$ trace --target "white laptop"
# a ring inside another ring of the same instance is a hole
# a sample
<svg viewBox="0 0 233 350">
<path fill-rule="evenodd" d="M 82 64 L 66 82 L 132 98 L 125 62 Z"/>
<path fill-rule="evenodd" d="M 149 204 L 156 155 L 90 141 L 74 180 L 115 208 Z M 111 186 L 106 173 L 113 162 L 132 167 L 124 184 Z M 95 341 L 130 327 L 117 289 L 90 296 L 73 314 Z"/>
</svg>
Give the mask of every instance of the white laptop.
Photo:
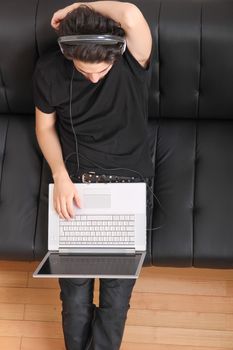
<svg viewBox="0 0 233 350">
<path fill-rule="evenodd" d="M 74 217 L 69 220 L 60 218 L 53 206 L 53 195 L 54 183 L 49 183 L 48 248 L 48 252 L 43 259 L 33 274 L 33 277 L 86 278 L 138 278 L 146 253 L 146 183 L 141 182 L 137 183 L 75 183 L 81 202 L 82 207 L 78 208 L 74 203 Z"/>
</svg>

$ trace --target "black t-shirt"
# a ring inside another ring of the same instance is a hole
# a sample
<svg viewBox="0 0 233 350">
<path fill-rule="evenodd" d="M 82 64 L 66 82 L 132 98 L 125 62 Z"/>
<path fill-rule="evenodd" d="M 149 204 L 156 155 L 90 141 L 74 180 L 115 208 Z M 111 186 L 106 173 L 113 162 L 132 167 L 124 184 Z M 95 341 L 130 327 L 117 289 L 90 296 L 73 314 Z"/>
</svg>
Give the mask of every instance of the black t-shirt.
<svg viewBox="0 0 233 350">
<path fill-rule="evenodd" d="M 43 113 L 51 113 L 55 111 L 57 116 L 57 128 L 62 148 L 63 158 L 69 171 L 69 164 L 76 164 L 75 145 L 75 140 L 70 120 L 70 85 L 73 69 L 74 73 L 72 87 L 72 113 L 73 127 L 77 136 L 80 168 L 98 173 L 114 174 L 137 177 L 137 174 L 129 170 L 108 171 L 100 168 L 125 168 L 134 170 L 147 177 L 154 175 L 147 132 L 148 102 L 149 85 L 151 76 L 151 61 L 147 67 L 143 69 L 127 48 L 119 61 L 115 62 L 109 72 L 95 84 L 90 81 L 84 75 L 74 68 L 73 62 L 65 58 L 59 51 L 44 55 L 38 60 L 34 74 L 34 103 Z"/>
</svg>

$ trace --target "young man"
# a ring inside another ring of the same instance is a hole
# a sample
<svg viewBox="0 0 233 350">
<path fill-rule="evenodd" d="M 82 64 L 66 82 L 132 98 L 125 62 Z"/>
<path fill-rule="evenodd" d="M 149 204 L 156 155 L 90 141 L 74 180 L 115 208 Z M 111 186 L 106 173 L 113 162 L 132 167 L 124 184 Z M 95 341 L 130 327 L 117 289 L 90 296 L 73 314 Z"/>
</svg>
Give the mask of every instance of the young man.
<svg viewBox="0 0 233 350">
<path fill-rule="evenodd" d="M 152 37 L 149 27 L 140 10 L 134 4 L 115 1 L 98 1 L 85 3 L 76 3 L 56 12 L 50 24 L 58 31 L 59 36 L 94 34 L 107 34 L 125 38 L 127 46 L 123 53 L 122 42 L 110 45 L 87 43 L 62 46 L 63 52 L 48 53 L 38 61 L 34 76 L 34 94 L 36 109 L 36 133 L 39 145 L 51 169 L 54 182 L 54 206 L 61 218 L 69 220 L 74 216 L 73 205 L 81 206 L 78 194 L 73 182 L 79 181 L 82 173 L 94 172 L 108 181 L 134 181 L 142 175 L 147 180 L 153 177 L 153 167 L 151 159 L 146 127 L 147 123 L 148 90 L 151 72 Z M 63 331 L 67 350 L 118 350 L 121 343 L 131 295 L 136 279 L 100 279 L 100 297 L 98 309 L 93 303 L 94 279 L 59 279 L 61 290 Z M 77 158 L 74 132 L 77 136 L 80 159 Z M 93 176 L 94 180 L 98 181 L 99 176 Z"/>
</svg>

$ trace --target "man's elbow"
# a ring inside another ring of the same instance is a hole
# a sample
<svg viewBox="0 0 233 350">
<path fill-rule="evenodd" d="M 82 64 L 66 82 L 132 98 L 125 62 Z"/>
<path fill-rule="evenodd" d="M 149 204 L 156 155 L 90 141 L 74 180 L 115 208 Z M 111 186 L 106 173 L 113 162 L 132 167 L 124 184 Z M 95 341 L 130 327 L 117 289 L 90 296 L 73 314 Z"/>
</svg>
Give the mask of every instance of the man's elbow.
<svg viewBox="0 0 233 350">
<path fill-rule="evenodd" d="M 140 23 L 140 21 L 144 20 L 144 17 L 142 13 L 138 7 L 135 4 L 131 3 L 127 3 L 127 7 L 125 13 L 124 12 L 125 19 L 125 23 L 129 29 L 133 27 L 139 23 Z"/>
</svg>

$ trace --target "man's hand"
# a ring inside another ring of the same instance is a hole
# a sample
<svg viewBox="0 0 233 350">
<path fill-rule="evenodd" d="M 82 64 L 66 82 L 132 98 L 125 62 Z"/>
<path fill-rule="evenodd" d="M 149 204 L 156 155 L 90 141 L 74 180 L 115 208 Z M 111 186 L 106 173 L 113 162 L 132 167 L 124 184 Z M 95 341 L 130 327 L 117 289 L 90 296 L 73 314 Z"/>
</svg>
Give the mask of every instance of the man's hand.
<svg viewBox="0 0 233 350">
<path fill-rule="evenodd" d="M 73 4 L 68 6 L 55 12 L 51 20 L 51 26 L 55 29 L 57 30 L 59 27 L 60 22 L 65 18 L 67 14 L 77 8 L 81 3 L 75 3 Z"/>
<path fill-rule="evenodd" d="M 81 203 L 75 186 L 72 181 L 67 177 L 59 176 L 55 179 L 54 183 L 53 200 L 53 204 L 55 209 L 61 218 L 69 220 L 69 219 L 73 218 L 74 214 L 73 205 L 73 200 L 74 200 L 77 206 L 81 208 Z"/>
</svg>

